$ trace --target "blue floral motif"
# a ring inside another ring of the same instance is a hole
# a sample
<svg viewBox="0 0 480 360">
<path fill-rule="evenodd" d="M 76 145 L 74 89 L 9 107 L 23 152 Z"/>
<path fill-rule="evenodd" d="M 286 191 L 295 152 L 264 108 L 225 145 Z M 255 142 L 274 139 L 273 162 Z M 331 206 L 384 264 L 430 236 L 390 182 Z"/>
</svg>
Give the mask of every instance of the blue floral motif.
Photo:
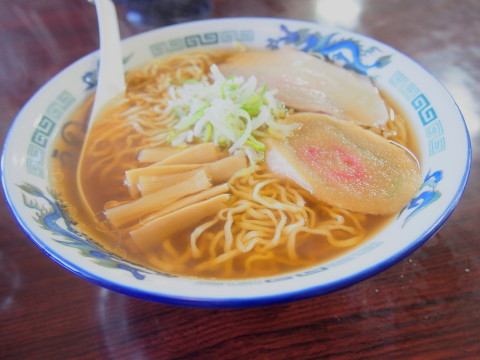
<svg viewBox="0 0 480 360">
<path fill-rule="evenodd" d="M 439 170 L 432 173 L 429 171 L 425 178 L 423 183 L 420 187 L 419 191 L 421 193 L 411 200 L 410 204 L 401 211 L 398 217 L 407 212 L 409 213 L 404 220 L 403 226 L 416 214 L 420 211 L 428 206 L 440 198 L 441 194 L 436 188 L 438 184 L 443 178 L 443 170 Z"/>
<path fill-rule="evenodd" d="M 137 267 L 129 262 L 103 250 L 92 243 L 92 239 L 85 240 L 82 236 L 74 227 L 75 223 L 68 215 L 63 205 L 59 202 L 45 195 L 41 189 L 31 184 L 25 183 L 19 186 L 23 191 L 23 201 L 26 206 L 36 211 L 33 219 L 43 228 L 62 238 L 62 240 L 54 240 L 64 245 L 77 248 L 83 256 L 93 258 L 96 263 L 105 267 L 119 269 L 130 272 L 135 279 L 142 280 L 146 277 L 146 274 L 153 274 Z M 43 206 L 36 200 L 29 199 L 26 194 L 42 199 L 47 202 L 48 207 Z M 160 273 L 155 273 L 165 276 L 171 277 L 171 275 Z M 54 198 L 55 194 L 49 194 Z"/>
<path fill-rule="evenodd" d="M 281 44 L 297 47 L 301 50 L 307 52 L 312 52 L 320 54 L 332 61 L 339 62 L 346 68 L 353 70 L 361 74 L 366 75 L 371 68 L 381 68 L 390 63 L 391 55 L 378 57 L 372 64 L 366 64 L 362 62 L 362 57 L 373 53 L 380 50 L 374 46 L 364 49 L 358 40 L 350 39 L 337 39 L 337 33 L 333 33 L 325 36 L 318 32 L 313 32 L 309 29 L 302 29 L 295 31 L 290 31 L 285 25 L 281 25 L 280 30 L 285 34 L 277 39 L 269 38 L 267 47 L 273 49 L 278 49 Z"/>
</svg>

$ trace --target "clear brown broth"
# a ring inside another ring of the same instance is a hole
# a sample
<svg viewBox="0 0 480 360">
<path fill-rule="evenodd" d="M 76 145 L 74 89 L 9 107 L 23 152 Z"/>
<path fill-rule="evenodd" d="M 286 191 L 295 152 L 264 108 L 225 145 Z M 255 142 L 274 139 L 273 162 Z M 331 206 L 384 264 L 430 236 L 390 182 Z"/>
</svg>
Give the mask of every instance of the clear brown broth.
<svg viewBox="0 0 480 360">
<path fill-rule="evenodd" d="M 128 251 L 124 245 L 122 236 L 115 231 L 105 231 L 99 222 L 104 220 L 102 214 L 104 204 L 112 200 L 122 201 L 130 199 L 127 188 L 122 181 L 113 182 L 109 179 L 87 179 L 86 184 L 89 199 L 97 212 L 97 219 L 93 220 L 84 209 L 77 190 L 76 175 L 76 169 L 83 139 L 85 126 L 91 106 L 90 99 L 77 109 L 56 140 L 55 147 L 51 163 L 51 173 L 52 185 L 65 205 L 68 212 L 77 224 L 78 229 L 96 241 L 102 247 L 134 263 L 175 275 L 206 278 L 233 279 L 253 278 L 283 274 L 301 270 L 325 262 L 342 255 L 363 243 L 383 228 L 391 220 L 393 216 L 381 216 L 365 215 L 363 225 L 368 234 L 364 241 L 352 247 L 343 248 L 333 246 L 325 241 L 319 241 L 313 234 L 303 239 L 296 248 L 300 259 L 308 259 L 308 261 L 301 260 L 294 264 L 277 264 L 273 266 L 267 261 L 257 266 L 254 274 L 236 271 L 246 259 L 246 255 L 237 256 L 230 265 L 229 271 L 219 271 L 215 268 L 198 273 L 191 271 L 197 262 L 192 260 L 178 268 L 175 267 L 176 259 L 173 255 L 164 259 L 172 265 L 167 269 L 158 269 L 141 254 L 136 254 Z M 192 229 L 188 229 L 175 235 L 174 247 L 176 251 L 181 254 L 189 251 L 189 236 Z M 409 127 L 408 143 L 404 144 L 417 155 L 417 143 Z M 401 110 L 382 94 L 396 114 L 401 114 Z M 123 174 L 126 169 L 119 169 L 119 174 Z"/>
</svg>

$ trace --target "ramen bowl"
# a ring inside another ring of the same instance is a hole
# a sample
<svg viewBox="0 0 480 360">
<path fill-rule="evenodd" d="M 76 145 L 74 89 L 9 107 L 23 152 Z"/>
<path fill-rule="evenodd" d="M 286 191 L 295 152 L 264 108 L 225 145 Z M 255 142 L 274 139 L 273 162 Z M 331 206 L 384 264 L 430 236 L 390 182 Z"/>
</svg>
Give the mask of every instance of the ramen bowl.
<svg viewBox="0 0 480 360">
<path fill-rule="evenodd" d="M 74 112 L 91 95 L 95 88 L 98 53 L 89 54 L 66 68 L 42 87 L 21 110 L 8 133 L 2 158 L 2 182 L 7 201 L 15 218 L 28 237 L 48 256 L 71 272 L 96 284 L 137 298 L 169 304 L 208 307 L 233 307 L 256 306 L 289 301 L 325 294 L 356 283 L 376 274 L 398 262 L 420 246 L 439 229 L 455 208 L 465 188 L 470 168 L 471 156 L 470 141 L 462 115 L 450 95 L 427 71 L 398 51 L 373 39 L 351 32 L 314 23 L 283 19 L 240 18 L 199 21 L 161 28 L 126 39 L 122 43 L 126 70 L 136 68 L 151 59 L 185 50 L 229 46 L 236 42 L 255 47 L 274 49 L 284 46 L 316 52 L 341 65 L 371 77 L 382 90 L 406 115 L 417 140 L 423 183 L 410 203 L 376 234 L 344 255 L 299 271 L 275 276 L 241 280 L 220 280 L 182 277 L 156 271 L 123 259 L 107 251 L 77 229 L 69 214 L 59 205 L 49 169 L 49 162 L 53 155 L 53 142 Z"/>
</svg>

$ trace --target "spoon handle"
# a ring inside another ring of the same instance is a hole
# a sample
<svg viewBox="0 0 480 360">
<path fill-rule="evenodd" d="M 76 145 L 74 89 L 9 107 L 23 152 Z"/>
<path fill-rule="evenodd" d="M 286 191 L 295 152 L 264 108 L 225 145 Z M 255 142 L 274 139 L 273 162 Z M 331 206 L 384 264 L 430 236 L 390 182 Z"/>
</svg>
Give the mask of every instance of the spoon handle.
<svg viewBox="0 0 480 360">
<path fill-rule="evenodd" d="M 100 44 L 99 57 L 99 67 L 96 93 L 92 111 L 89 123 L 89 127 L 91 127 L 98 114 L 108 102 L 125 91 L 126 86 L 124 77 L 123 60 L 118 21 L 115 6 L 111 0 L 94 0 L 98 19 Z"/>
<path fill-rule="evenodd" d="M 85 167 L 89 165 L 85 163 L 87 145 L 89 142 L 91 130 L 95 122 L 102 118 L 98 116 L 110 101 L 125 92 L 126 85 L 124 75 L 123 62 L 117 16 L 115 6 L 111 0 L 95 0 L 95 4 L 98 20 L 100 44 L 99 57 L 99 64 L 96 93 L 95 92 L 93 107 L 90 115 L 84 140 L 78 161 L 76 179 L 79 196 L 85 207 L 92 219 L 96 217 L 85 193 L 84 178 Z"/>
</svg>

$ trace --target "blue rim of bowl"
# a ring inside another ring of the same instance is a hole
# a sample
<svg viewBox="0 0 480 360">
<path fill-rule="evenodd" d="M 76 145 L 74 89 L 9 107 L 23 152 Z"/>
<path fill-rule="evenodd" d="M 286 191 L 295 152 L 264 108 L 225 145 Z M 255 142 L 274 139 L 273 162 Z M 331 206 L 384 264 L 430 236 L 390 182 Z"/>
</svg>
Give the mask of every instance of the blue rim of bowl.
<svg viewBox="0 0 480 360">
<path fill-rule="evenodd" d="M 60 265 L 74 274 L 95 284 L 114 291 L 139 299 L 171 305 L 208 308 L 241 308 L 271 305 L 300 300 L 327 294 L 347 287 L 371 277 L 389 268 L 405 258 L 418 248 L 437 232 L 453 212 L 458 204 L 466 188 L 471 168 L 472 152 L 470 137 L 463 115 L 454 99 L 442 84 L 425 68 L 406 55 L 384 43 L 364 35 L 345 30 L 345 31 L 371 40 L 391 49 L 406 58 L 427 73 L 455 106 L 461 119 L 466 140 L 467 153 L 465 167 L 459 187 L 446 208 L 430 227 L 407 246 L 392 256 L 368 267 L 357 273 L 323 285 L 314 285 L 303 289 L 277 294 L 243 298 L 216 298 L 170 295 L 144 290 L 107 280 L 67 259 L 47 246 L 25 223 L 16 209 L 8 191 L 5 175 L 5 153 L 11 140 L 12 132 L 23 112 L 29 105 L 42 91 L 44 87 L 77 63 L 97 52 L 92 52 L 75 61 L 58 73 L 38 89 L 24 105 L 13 121 L 9 129 L 4 143 L 0 166 L 1 172 L 2 189 L 8 205 L 18 225 L 34 244 L 40 248 L 43 253 Z M 320 25 L 309 21 L 291 19 L 252 17 L 240 17 L 236 18 L 210 19 L 194 21 L 180 24 L 171 25 L 132 36 L 123 40 L 129 40 L 145 34 L 160 31 L 167 28 L 181 27 L 191 24 L 213 22 L 251 20 L 256 21 L 305 23 L 315 27 Z M 333 30 L 335 27 L 327 26 Z"/>
</svg>

